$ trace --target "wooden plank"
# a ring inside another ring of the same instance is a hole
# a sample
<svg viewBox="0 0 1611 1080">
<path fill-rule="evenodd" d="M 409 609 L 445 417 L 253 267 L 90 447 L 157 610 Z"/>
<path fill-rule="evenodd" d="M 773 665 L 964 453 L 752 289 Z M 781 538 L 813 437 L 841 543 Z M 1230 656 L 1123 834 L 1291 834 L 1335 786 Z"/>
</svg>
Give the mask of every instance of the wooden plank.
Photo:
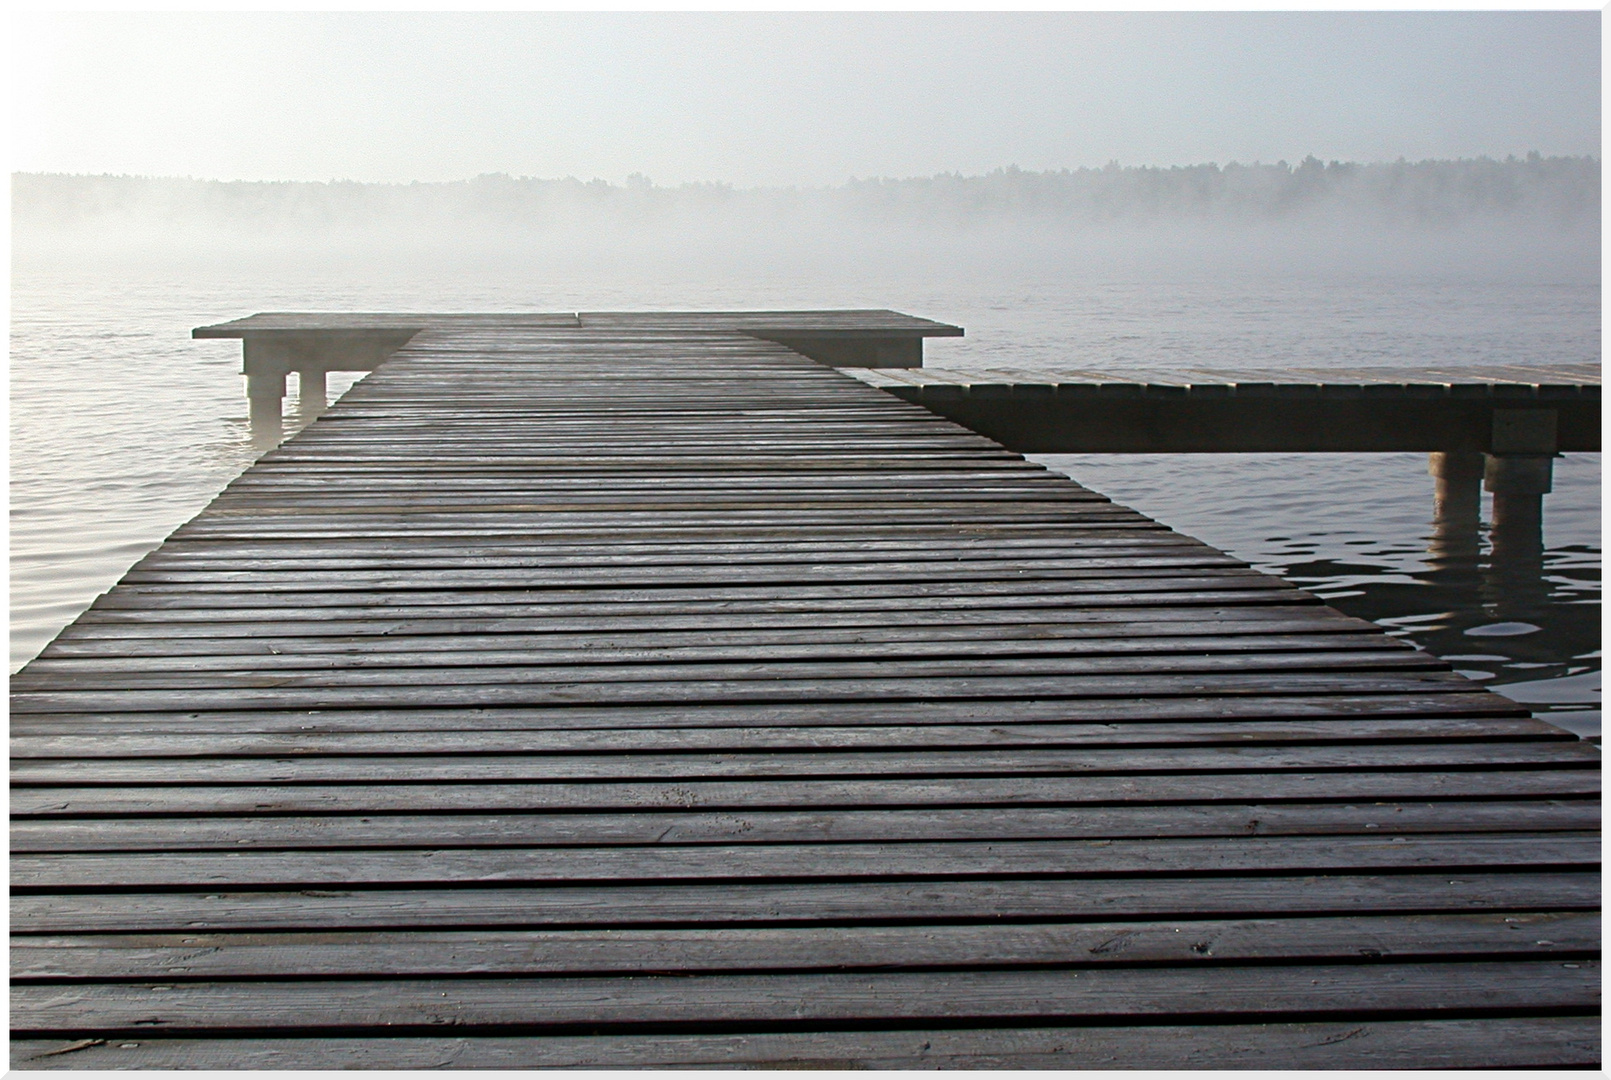
<svg viewBox="0 0 1611 1080">
<path fill-rule="evenodd" d="M 1089 605 L 1015 607 L 1011 598 L 998 607 L 951 608 L 942 603 L 928 610 L 903 609 L 895 604 L 875 603 L 837 609 L 807 606 L 767 611 L 747 610 L 745 605 L 693 605 L 682 614 L 663 604 L 537 608 L 532 614 L 460 615 L 449 610 L 412 608 L 386 619 L 369 610 L 303 621 L 296 612 L 257 612 L 258 621 L 249 621 L 236 610 L 211 613 L 115 611 L 90 608 L 47 649 L 48 654 L 91 640 L 263 638 L 270 642 L 279 637 L 351 637 L 369 639 L 410 635 L 531 634 L 535 633 L 609 635 L 624 633 L 697 632 L 703 625 L 710 634 L 803 631 L 816 626 L 824 631 L 955 632 L 1089 636 L 1110 638 L 1124 634 L 1124 616 L 1132 618 L 1136 637 L 1177 632 L 1180 624 L 1201 625 L 1207 634 L 1257 633 L 1266 629 L 1306 633 L 1349 632 L 1331 621 L 1329 608 L 1239 604 L 1236 608 L 1142 606 L 1113 608 Z"/>
<path fill-rule="evenodd" d="M 218 888 L 263 886 L 328 887 L 371 885 L 512 882 L 535 883 L 899 877 L 1084 876 L 1123 874 L 1280 873 L 1511 867 L 1536 870 L 1599 865 L 1598 833 L 1518 833 L 1349 837 L 1262 837 L 1069 841 L 936 842 L 769 845 L 726 844 L 620 848 L 370 849 L 360 861 L 343 852 L 210 852 L 22 854 L 11 857 L 12 890 L 176 888 L 199 883 Z"/>
<path fill-rule="evenodd" d="M 1242 773 L 1209 772 L 1200 775 L 1040 776 L 780 780 L 587 782 L 299 785 L 26 787 L 14 784 L 11 793 L 12 814 L 34 816 L 133 814 L 425 812 L 603 810 L 906 807 L 948 805 L 1076 805 L 1096 803 L 1145 803 L 1358 800 L 1593 798 L 1601 791 L 1598 769 L 1455 771 Z"/>
<path fill-rule="evenodd" d="M 572 588 L 595 582 L 614 587 L 639 585 L 653 587 L 698 583 L 715 578 L 730 583 L 781 583 L 799 586 L 822 580 L 844 585 L 861 581 L 880 584 L 904 581 L 985 583 L 1012 580 L 1033 569 L 1042 580 L 1088 583 L 1094 581 L 1159 579 L 1171 582 L 1170 588 L 1227 587 L 1250 576 L 1238 570 L 1207 582 L 1222 567 L 1235 568 L 1234 560 L 1191 559 L 1109 560 L 1114 566 L 1060 566 L 1048 560 L 1041 564 L 998 562 L 969 565 L 951 562 L 939 568 L 930 564 L 872 564 L 864 568 L 845 564 L 667 568 L 467 569 L 463 570 L 410 568 L 379 570 L 196 571 L 131 572 L 124 580 L 143 597 L 178 591 L 194 595 L 250 589 L 266 592 L 371 593 L 452 589 L 531 589 L 563 586 Z"/>
<path fill-rule="evenodd" d="M 799 971 L 1077 965 L 1097 967 L 1146 964 L 1198 965 L 1255 962 L 1517 958 L 1597 959 L 1600 944 L 1599 919 L 1592 913 L 1486 913 L 1476 914 L 1106 923 L 628 930 L 413 932 L 252 935 L 163 935 L 17 938 L 12 945 L 12 980 L 127 981 L 321 977 L 356 978 L 753 971 Z"/>
<path fill-rule="evenodd" d="M 1065 723 L 1106 725 L 1121 743 L 1261 743 L 1274 730 L 1289 733 L 1277 742 L 1352 743 L 1348 725 L 1359 721 L 1381 723 L 1381 732 L 1414 733 L 1393 718 L 1427 720 L 1423 742 L 1455 737 L 1477 742 L 1572 741 L 1551 725 L 1530 719 L 1524 709 L 1496 696 L 1463 694 L 1441 682 L 1424 687 L 1432 693 L 1400 693 L 1403 684 L 1354 686 L 1350 689 L 1386 691 L 1382 694 L 1265 696 L 1243 695 L 1241 685 L 1213 677 L 1198 677 L 1200 691 L 1225 693 L 1225 699 L 1192 696 L 1125 699 L 1031 699 L 1020 704 L 988 700 L 937 700 L 927 709 L 912 702 L 782 701 L 709 706 L 709 716 L 701 704 L 597 707 L 454 709 L 332 709 L 280 712 L 201 711 L 179 715 L 157 711 L 142 714 L 45 712 L 17 719 L 14 731 L 41 734 L 229 732 L 320 733 L 583 731 L 662 729 L 666 738 L 682 739 L 670 731 L 751 727 L 758 729 L 912 726 L 939 728 L 983 724 L 1001 726 L 1000 738 L 1012 743 L 1040 742 L 1032 728 Z M 1233 724 L 1245 717 L 1251 728 L 1229 729 L 1235 738 L 1217 738 L 1213 724 Z M 767 746 L 798 736 L 757 733 L 753 736 Z M 846 745 L 863 743 L 872 736 L 845 732 Z M 1568 755 L 1594 755 L 1589 747 L 1566 748 Z M 913 738 L 927 746 L 937 736 L 913 732 Z M 690 747 L 717 735 L 689 735 Z M 822 746 L 832 745 L 836 737 L 824 734 Z M 640 745 L 651 750 L 659 735 Z M 1287 729 L 1277 722 L 1290 719 L 1296 726 Z"/>
<path fill-rule="evenodd" d="M 436 607 L 462 617 L 486 608 L 503 607 L 497 614 L 516 615 L 524 608 L 535 614 L 546 608 L 585 610 L 581 605 L 679 605 L 751 603 L 762 610 L 813 610 L 876 605 L 907 608 L 918 602 L 943 604 L 953 608 L 1005 606 L 1111 606 L 1129 603 L 1163 605 L 1235 603 L 1239 600 L 1288 605 L 1303 602 L 1302 592 L 1264 575 L 1236 572 L 1191 576 L 1150 577 L 1138 572 L 1127 576 L 1090 580 L 868 583 L 842 586 L 697 586 L 685 583 L 629 589 L 512 588 L 486 591 L 380 590 L 354 596 L 310 590 L 292 594 L 243 591 L 191 592 L 138 587 L 103 595 L 92 610 L 101 613 L 126 610 L 179 611 L 211 608 L 260 621 L 273 609 L 288 609 L 305 618 L 322 616 L 318 609 L 362 609 L 365 604 L 393 611 Z"/>
<path fill-rule="evenodd" d="M 348 541 L 324 544 L 268 539 L 257 542 L 214 540 L 175 540 L 151 551 L 136 566 L 174 568 L 219 566 L 247 568 L 318 567 L 413 564 L 456 566 L 497 565 L 708 565 L 793 562 L 908 563 L 1023 561 L 1041 558 L 1073 560 L 1166 557 L 1231 558 L 1193 539 L 1159 530 L 1133 530 L 1131 536 L 1106 530 L 1095 535 L 1010 536 L 986 541 L 970 537 L 933 535 L 918 543 L 869 537 L 859 544 L 831 536 L 790 540 L 760 537 L 698 538 L 652 543 L 605 538 L 544 543 L 540 548 L 494 539 L 451 544 L 422 540 L 400 543 Z M 330 483 L 332 478 L 313 477 L 312 483 Z M 344 467 L 337 476 L 353 471 Z M 582 482 L 596 479 L 589 473 Z"/>
<path fill-rule="evenodd" d="M 648 543 L 604 535 L 588 541 L 552 541 L 540 547 L 485 538 L 452 545 L 420 540 L 397 545 L 374 540 L 315 544 L 284 540 L 233 541 L 171 540 L 146 555 L 137 565 L 242 565 L 331 561 L 338 566 L 348 560 L 432 559 L 468 564 L 491 559 L 540 560 L 543 565 L 612 562 L 767 562 L 844 559 L 855 562 L 895 561 L 1021 559 L 1039 554 L 1064 558 L 1109 557 L 1157 553 L 1214 554 L 1216 550 L 1193 538 L 1163 530 L 1137 530 L 1135 535 L 1014 535 L 987 538 L 936 531 L 920 544 L 867 536 L 859 541 L 833 535 L 805 536 L 792 540 L 737 535 Z M 317 483 L 362 472 L 357 466 L 343 466 L 322 479 L 311 465 L 297 465 L 292 475 L 309 475 Z M 505 477 L 478 469 L 464 474 L 496 483 Z M 417 465 L 398 474 L 419 482 Z M 606 470 L 587 471 L 588 479 Z"/>
<path fill-rule="evenodd" d="M 1279 915 L 1556 911 L 1599 911 L 1599 872 L 1445 872 L 1359 873 L 1193 877 L 1007 879 L 707 884 L 511 886 L 394 889 L 337 887 L 241 891 L 205 886 L 195 891 L 12 895 L 10 915 L 13 934 L 290 931 L 487 927 L 606 927 L 845 923 L 919 923 L 955 920 L 1044 920 L 1168 918 L 1246 918 Z"/>
<path fill-rule="evenodd" d="M 1497 801 L 1482 803 L 1429 803 L 1194 805 L 1089 808 L 772 811 L 756 813 L 524 814 L 419 814 L 258 817 L 14 819 L 10 828 L 12 853 L 101 851 L 308 850 L 566 845 L 855 842 L 925 840 L 1115 839 L 1207 836 L 1384 835 L 1599 829 L 1597 800 Z"/>
<path fill-rule="evenodd" d="M 328 659 L 309 662 L 271 654 L 254 664 L 207 665 L 188 662 L 165 664 L 148 660 L 51 662 L 13 677 L 12 687 L 19 692 L 120 690 L 410 686 L 454 687 L 515 682 L 524 685 L 586 681 L 597 685 L 616 682 L 857 680 L 875 677 L 885 683 L 905 678 L 1078 676 L 1112 673 L 1166 673 L 1380 671 L 1448 671 L 1448 663 L 1416 650 L 1390 645 L 1375 649 L 1286 652 L 1267 651 L 1134 654 L 1115 656 L 1066 656 L 912 658 L 896 655 L 876 659 L 838 658 L 825 650 L 772 658 L 759 653 L 711 663 L 687 658 L 624 660 L 608 655 L 540 665 L 523 651 L 490 651 L 452 664 L 453 654 L 378 656 L 351 665 Z"/>
<path fill-rule="evenodd" d="M 1600 363 L 1558 363 L 1546 365 L 1461 365 L 1449 367 L 1383 366 L 1267 368 L 1174 368 L 1140 367 L 1105 370 L 1086 370 L 1055 366 L 1030 370 L 986 366 L 966 369 L 929 366 L 911 369 L 842 368 L 838 369 L 870 385 L 945 385 L 968 386 L 977 384 L 1042 385 L 1119 383 L 1123 384 L 1228 387 L 1247 382 L 1297 387 L 1365 385 L 1488 386 L 1499 384 L 1544 385 L 1555 383 L 1599 385 L 1603 377 Z"/>
<path fill-rule="evenodd" d="M 787 471 L 793 473 L 855 469 L 900 470 L 997 470 L 1014 477 L 1042 467 L 1027 463 L 1023 456 L 988 443 L 960 448 L 916 450 L 900 445 L 873 449 L 860 445 L 841 445 L 828 440 L 801 453 L 783 453 L 761 445 L 743 450 L 658 452 L 638 446 L 556 445 L 535 453 L 524 445 L 489 447 L 483 442 L 443 442 L 438 453 L 399 447 L 359 452 L 350 447 L 315 447 L 303 438 L 305 432 L 259 460 L 267 475 L 279 470 L 339 470 L 340 475 L 359 476 L 369 473 L 436 475 L 443 473 L 485 475 L 491 470 L 528 475 L 535 470 L 630 470 L 651 475 L 669 471 L 705 473 Z M 331 422 L 337 414 L 326 413 L 319 422 Z M 945 534 L 943 527 L 930 527 L 931 534 Z"/>
<path fill-rule="evenodd" d="M 79 670 L 245 670 L 269 664 L 347 666 L 372 657 L 378 663 L 449 664 L 468 667 L 477 656 L 496 664 L 517 658 L 539 663 L 616 662 L 847 659 L 871 657 L 910 658 L 1167 655 L 1183 653 L 1332 653 L 1340 651 L 1390 652 L 1410 647 L 1365 634 L 1232 634 L 1177 636 L 1160 634 L 1117 637 L 1059 634 L 1055 628 L 990 633 L 980 626 L 940 628 L 837 630 L 802 631 L 625 632 L 620 634 L 382 635 L 310 638 L 197 639 L 183 640 L 59 640 L 30 666 L 30 673 L 70 674 Z"/>
<path fill-rule="evenodd" d="M 687 1035 L 504 1037 L 445 1036 L 289 1039 L 161 1038 L 12 1041 L 13 1068 L 161 1069 L 460 1068 L 644 1068 L 887 1069 L 919 1067 L 958 1069 L 1110 1069 L 1116 1061 L 1141 1069 L 1229 1069 L 1591 1068 L 1600 1066 L 1600 1023 L 1595 1017 L 1534 1017 L 1403 1021 L 1365 1020 L 1248 1024 L 1045 1027 Z"/>
<path fill-rule="evenodd" d="M 1436 686 L 1429 692 L 1357 694 L 1342 692 L 1312 694 L 1151 697 L 994 701 L 968 700 L 744 704 L 714 703 L 686 706 L 435 709 L 431 708 L 328 709 L 239 711 L 230 709 L 131 713 L 13 712 L 10 729 L 16 734 L 159 734 L 191 732 L 274 733 L 343 732 L 565 730 L 821 726 L 994 724 L 1009 725 L 1084 721 L 1097 724 L 1276 720 L 1319 721 L 1470 718 L 1480 726 L 1470 737 L 1514 738 L 1516 722 L 1532 716 L 1523 706 L 1486 691 L 1451 692 Z M 1560 739 L 1560 729 L 1536 721 L 1534 731 Z M 1487 719 L 1504 720 L 1490 729 L 1483 724 Z"/>
<path fill-rule="evenodd" d="M 1143 775 L 1151 773 L 1248 772 L 1263 774 L 1325 770 L 1486 770 L 1503 767 L 1599 769 L 1599 755 L 1592 743 L 1479 742 L 1454 744 L 1401 744 L 1324 746 L 1109 747 L 922 750 L 650 754 L 646 753 L 521 755 L 514 754 L 433 756 L 399 755 L 280 758 L 223 758 L 78 760 L 26 759 L 12 762 L 13 786 L 156 784 L 387 783 L 629 780 L 688 781 L 725 778 L 809 778 L 1028 775 Z"/>
<path fill-rule="evenodd" d="M 13 714 L 35 712 L 303 709 L 630 705 L 680 705 L 711 703 L 863 702 L 884 700 L 1102 698 L 1289 693 L 1302 696 L 1330 692 L 1346 695 L 1444 692 L 1469 694 L 1474 684 L 1452 672 L 1410 670 L 1388 674 L 1346 672 L 1053 676 L 1024 676 L 884 679 L 869 677 L 839 680 L 767 678 L 725 681 L 629 682 L 594 683 L 582 680 L 549 684 L 498 683 L 455 686 L 292 687 L 123 690 L 17 690 L 10 703 Z"/>
<path fill-rule="evenodd" d="M 632 727 L 502 731 L 465 728 L 443 732 L 397 731 L 314 731 L 258 735 L 246 732 L 12 735 L 12 759 L 63 758 L 83 761 L 108 758 L 393 754 L 501 754 L 620 751 L 654 752 L 777 749 L 884 749 L 922 747 L 953 750 L 1008 746 L 1158 746 L 1234 744 L 1435 742 L 1439 740 L 1560 741 L 1568 737 L 1559 729 L 1532 718 L 1492 719 L 1336 720 L 1313 722 L 1295 720 L 1132 724 L 1057 724 L 1018 718 L 1016 722 L 985 725 L 956 722 L 911 726 L 728 727 L 646 729 Z"/>
<path fill-rule="evenodd" d="M 1395 1012 L 1460 1012 L 1483 1009 L 1596 1009 L 1599 1002 L 1599 964 L 1585 960 L 1463 963 L 1457 982 L 1438 964 L 1301 965 L 1245 968 L 1170 968 L 783 975 L 746 975 L 518 980 L 477 979 L 166 984 L 162 985 L 12 985 L 13 1029 L 29 1034 L 54 1028 L 138 1033 L 283 1028 L 310 1031 L 359 1028 L 427 1029 L 443 1025 L 546 1027 L 799 1021 L 832 1022 L 1062 1018 L 1253 1016 L 1284 1018 L 1335 1010 L 1390 1019 Z"/>
</svg>

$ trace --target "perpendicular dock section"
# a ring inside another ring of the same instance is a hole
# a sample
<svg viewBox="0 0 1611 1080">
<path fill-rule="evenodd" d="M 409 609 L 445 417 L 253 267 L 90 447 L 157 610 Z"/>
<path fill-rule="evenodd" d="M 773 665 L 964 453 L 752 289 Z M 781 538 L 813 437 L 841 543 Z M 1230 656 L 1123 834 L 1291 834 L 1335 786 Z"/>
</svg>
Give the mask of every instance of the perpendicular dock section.
<svg viewBox="0 0 1611 1080">
<path fill-rule="evenodd" d="M 1508 559 L 1541 557 L 1542 496 L 1552 489 L 1553 458 L 1560 452 L 1599 451 L 1601 442 L 1599 364 L 1432 369 L 1380 368 L 1350 369 L 1103 371 L 943 370 L 898 371 L 848 370 L 847 374 L 988 436 L 1021 453 L 1318 452 L 1427 452 L 1435 486 L 1435 528 L 1441 548 L 1475 551 L 1482 489 L 1492 492 L 1496 543 Z"/>
<path fill-rule="evenodd" d="M 1247 372 L 1098 372 L 958 371 L 931 368 L 909 372 L 851 370 L 847 373 L 1026 453 L 1189 452 L 1467 451 L 1500 455 L 1539 455 L 1600 449 L 1600 369 L 1598 364 L 1423 371 L 1387 368 L 1340 371 L 1320 369 Z"/>
</svg>

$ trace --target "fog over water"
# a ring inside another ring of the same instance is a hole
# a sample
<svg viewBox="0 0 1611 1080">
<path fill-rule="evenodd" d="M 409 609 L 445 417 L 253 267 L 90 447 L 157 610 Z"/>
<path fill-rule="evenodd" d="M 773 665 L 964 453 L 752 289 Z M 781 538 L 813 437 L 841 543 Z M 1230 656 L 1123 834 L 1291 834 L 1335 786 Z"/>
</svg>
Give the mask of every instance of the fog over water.
<svg viewBox="0 0 1611 1080">
<path fill-rule="evenodd" d="M 1599 159 L 1532 155 L 1524 159 L 1403 162 L 1365 165 L 1317 160 L 1163 168 L 1118 166 L 1048 172 L 1001 169 L 985 175 L 853 180 L 838 187 L 738 189 L 724 184 L 659 185 L 636 173 L 624 183 L 486 175 L 457 183 L 399 184 L 204 181 L 170 178 L 20 174 L 13 177 L 14 254 L 21 261 L 130 256 L 145 260 L 318 258 L 360 264 L 403 252 L 478 265 L 497 262 L 549 270 L 672 261 L 682 273 L 747 269 L 794 275 L 801 263 L 867 264 L 899 272 L 927 256 L 946 254 L 956 263 L 932 268 L 943 273 L 986 262 L 1006 270 L 1113 272 L 1162 266 L 1184 273 L 1215 272 L 1221 262 L 1326 260 L 1332 270 L 1372 272 L 1412 264 L 1430 268 L 1453 251 L 1468 250 L 1493 266 L 1444 267 L 1458 274 L 1580 280 L 1598 273 Z"/>
<path fill-rule="evenodd" d="M 1320 163 L 990 172 L 791 188 L 487 177 L 442 184 L 258 183 L 38 174 L 13 176 L 12 487 L 13 670 L 253 460 L 236 342 L 190 341 L 189 328 L 264 310 L 545 310 L 887 307 L 966 326 L 967 337 L 929 343 L 930 362 L 950 367 L 1269 367 L 1583 362 L 1600 360 L 1598 158 L 1538 157 L 1368 164 Z M 1422 454 L 1090 455 L 1045 460 L 1079 481 L 1389 626 L 1580 732 L 1598 731 L 1599 454 L 1557 460 L 1555 491 L 1545 499 L 1545 568 L 1522 581 L 1485 561 L 1450 567 L 1428 557 L 1432 486 Z M 1495 635 L 1506 623 L 1538 629 Z"/>
</svg>

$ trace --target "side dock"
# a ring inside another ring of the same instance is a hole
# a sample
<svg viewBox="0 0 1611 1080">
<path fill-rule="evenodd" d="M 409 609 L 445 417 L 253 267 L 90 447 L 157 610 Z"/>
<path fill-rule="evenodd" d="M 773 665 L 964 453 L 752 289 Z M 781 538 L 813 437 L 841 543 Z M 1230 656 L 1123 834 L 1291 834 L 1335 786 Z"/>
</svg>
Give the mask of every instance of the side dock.
<svg viewBox="0 0 1611 1080">
<path fill-rule="evenodd" d="M 349 360 L 315 349 L 319 326 L 260 315 L 259 372 L 370 362 L 374 372 L 296 436 L 268 453 L 99 600 L 12 680 L 12 1064 L 19 1068 L 623 1067 L 640 1066 L 1313 1068 L 1596 1066 L 1599 1062 L 1599 751 L 1367 624 L 1059 476 L 973 431 L 826 367 L 906 363 L 939 323 L 861 314 L 347 317 Z"/>
</svg>

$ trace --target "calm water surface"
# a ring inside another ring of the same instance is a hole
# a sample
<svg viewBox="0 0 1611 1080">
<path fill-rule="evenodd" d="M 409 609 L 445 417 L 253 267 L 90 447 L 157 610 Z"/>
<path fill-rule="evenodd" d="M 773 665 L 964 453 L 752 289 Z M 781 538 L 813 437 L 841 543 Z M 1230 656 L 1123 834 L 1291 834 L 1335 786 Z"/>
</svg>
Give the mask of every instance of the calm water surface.
<svg viewBox="0 0 1611 1080">
<path fill-rule="evenodd" d="M 287 266 L 251 272 L 213 268 L 163 273 L 18 269 L 14 273 L 11 351 L 11 663 L 15 671 L 122 574 L 253 461 L 237 342 L 189 340 L 190 328 L 263 310 L 528 310 L 888 307 L 964 325 L 967 338 L 929 343 L 931 361 L 948 366 L 1328 366 L 1578 362 L 1599 360 L 1599 285 L 1430 281 L 1412 275 L 1321 279 L 1289 274 L 1221 274 L 1172 281 L 1086 273 L 1075 277 L 952 274 L 946 278 L 817 268 L 795 279 L 750 277 L 719 285 L 576 274 L 558 284 L 529 273 L 434 269 L 427 263 L 356 274 Z M 1599 733 L 1599 454 L 1570 455 L 1557 461 L 1554 493 L 1546 497 L 1544 566 L 1523 575 L 1489 564 L 1486 544 L 1475 558 L 1450 563 L 1428 553 L 1432 486 L 1423 454 L 1259 454 L 1255 455 L 1076 455 L 1039 459 L 1096 490 L 1294 582 L 1451 660 L 1457 668 L 1581 734 Z M 297 426 L 295 391 L 287 401 L 288 431 Z M 332 374 L 332 397 L 353 380 Z"/>
</svg>

